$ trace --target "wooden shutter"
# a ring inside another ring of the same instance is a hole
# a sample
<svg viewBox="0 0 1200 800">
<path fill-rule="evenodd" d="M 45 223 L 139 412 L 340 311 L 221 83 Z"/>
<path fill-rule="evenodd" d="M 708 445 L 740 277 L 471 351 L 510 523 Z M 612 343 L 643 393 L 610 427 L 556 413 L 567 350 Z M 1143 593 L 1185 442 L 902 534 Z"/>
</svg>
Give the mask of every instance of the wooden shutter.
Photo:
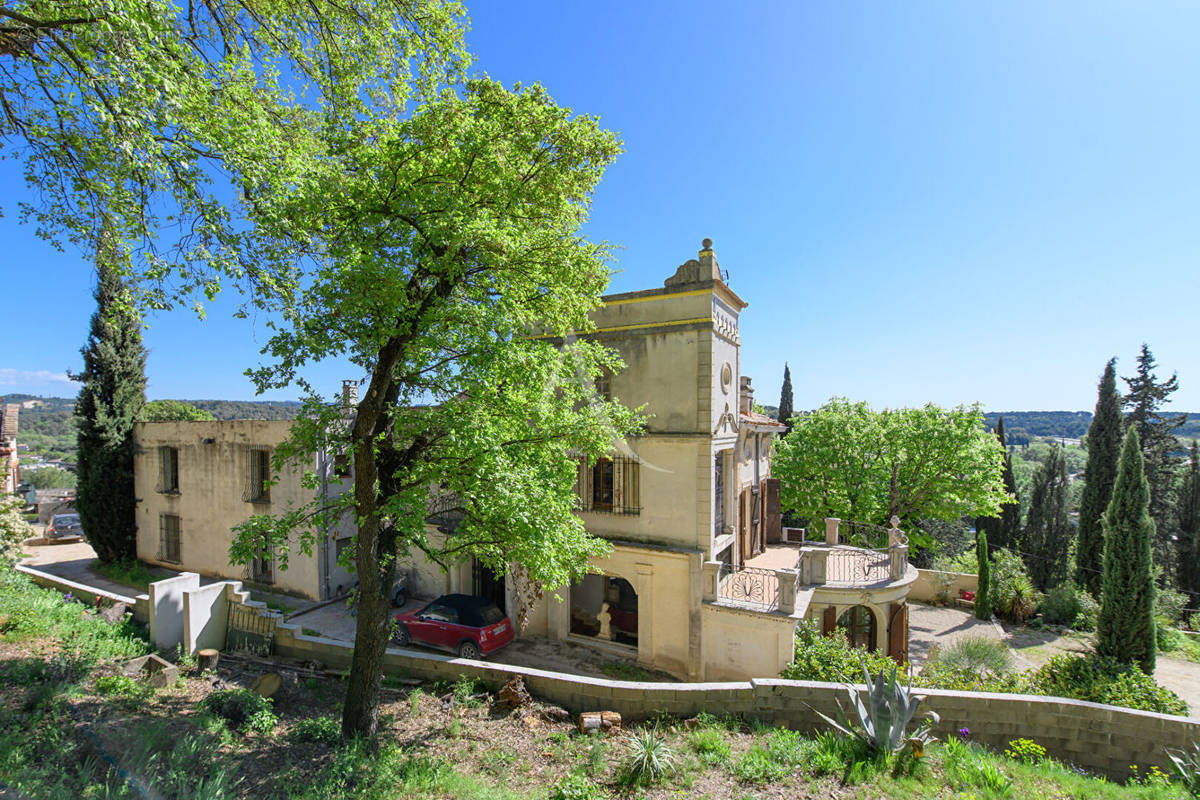
<svg viewBox="0 0 1200 800">
<path fill-rule="evenodd" d="M 899 665 L 908 662 L 908 616 L 907 605 L 903 603 L 898 604 L 892 603 L 889 609 L 889 626 L 888 630 L 889 654 Z"/>
<path fill-rule="evenodd" d="M 823 620 L 822 631 L 824 635 L 828 635 L 832 633 L 836 627 L 837 617 L 836 607 L 830 606 L 823 611 Z"/>
<path fill-rule="evenodd" d="M 613 480 L 613 510 L 619 513 L 624 510 L 624 458 L 612 458 Z"/>
<path fill-rule="evenodd" d="M 777 543 L 782 541 L 782 520 L 780 496 L 780 484 L 778 479 L 770 478 L 764 481 L 765 491 L 766 517 L 766 542 L 771 543 Z"/>
</svg>

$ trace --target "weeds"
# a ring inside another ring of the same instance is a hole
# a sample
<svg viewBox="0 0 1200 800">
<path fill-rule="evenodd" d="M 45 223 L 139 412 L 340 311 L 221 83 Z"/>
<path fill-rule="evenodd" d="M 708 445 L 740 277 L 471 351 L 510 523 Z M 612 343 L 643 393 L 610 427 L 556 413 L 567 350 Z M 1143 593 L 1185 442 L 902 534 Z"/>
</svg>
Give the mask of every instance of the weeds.
<svg viewBox="0 0 1200 800">
<path fill-rule="evenodd" d="M 292 736 L 298 740 L 334 745 L 341 741 L 341 723 L 335 716 L 323 716 L 321 717 L 300 719 L 292 731 Z"/>
<path fill-rule="evenodd" d="M 269 733 L 275 726 L 278 720 L 272 709 L 271 701 L 247 689 L 238 688 L 215 692 L 206 697 L 202 705 L 204 709 L 223 719 L 232 727 L 243 732 Z"/>
<path fill-rule="evenodd" d="M 411 715 L 416 715 L 418 712 L 421 699 L 426 693 L 419 687 L 415 687 L 410 692 L 408 696 L 409 707 Z"/>
<path fill-rule="evenodd" d="M 721 729 L 714 727 L 699 727 L 690 733 L 688 739 L 690 747 L 697 755 L 701 763 L 709 766 L 729 763 L 730 757 L 730 745 Z"/>
<path fill-rule="evenodd" d="M 642 682 L 651 680 L 651 673 L 643 667 L 624 661 L 612 660 L 599 665 L 600 671 L 607 676 L 615 679 Z"/>
</svg>

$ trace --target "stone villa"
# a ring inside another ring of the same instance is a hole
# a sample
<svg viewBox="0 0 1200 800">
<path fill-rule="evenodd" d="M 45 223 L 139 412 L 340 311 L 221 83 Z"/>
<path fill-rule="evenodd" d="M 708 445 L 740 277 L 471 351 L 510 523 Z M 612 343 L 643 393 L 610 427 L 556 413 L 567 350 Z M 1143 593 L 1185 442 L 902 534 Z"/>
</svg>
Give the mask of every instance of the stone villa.
<svg viewBox="0 0 1200 800">
<path fill-rule="evenodd" d="M 777 483 L 771 478 L 772 440 L 787 428 L 754 410 L 751 380 L 740 375 L 739 316 L 748 305 L 725 282 L 708 239 L 696 257 L 683 264 L 658 288 L 607 296 L 593 315 L 596 330 L 583 334 L 619 351 L 626 369 L 598 381 L 598 390 L 632 407 L 645 404 L 649 417 L 643 434 L 620 443 L 608 459 L 580 464 L 576 488 L 581 516 L 590 532 L 611 542 L 612 553 L 591 563 L 591 573 L 578 583 L 552 591 L 530 610 L 523 635 L 575 642 L 691 681 L 775 677 L 792 658 L 795 625 L 802 619 L 818 620 L 826 631 L 841 625 L 856 645 L 907 658 L 907 594 L 918 573 L 907 561 L 907 543 L 901 531 L 878 529 L 848 545 L 838 520 L 825 520 L 816 532 L 782 527 Z M 315 599 L 333 598 L 354 581 L 335 561 L 353 531 L 346 524 L 330 532 L 310 558 L 293 553 L 287 570 L 277 570 L 269 552 L 247 569 L 228 566 L 229 528 L 256 513 L 279 512 L 307 497 L 297 474 L 283 475 L 270 487 L 270 450 L 287 436 L 287 421 L 141 422 L 137 427 L 138 554 L 142 559 L 202 573 L 266 584 Z M 446 572 L 418 558 L 400 563 L 417 597 L 464 591 L 487 596 L 514 615 L 516 588 L 508 576 L 496 576 L 468 561 Z M 346 486 L 344 465 L 322 454 L 312 466 L 322 478 L 322 491 L 341 492 Z"/>
</svg>

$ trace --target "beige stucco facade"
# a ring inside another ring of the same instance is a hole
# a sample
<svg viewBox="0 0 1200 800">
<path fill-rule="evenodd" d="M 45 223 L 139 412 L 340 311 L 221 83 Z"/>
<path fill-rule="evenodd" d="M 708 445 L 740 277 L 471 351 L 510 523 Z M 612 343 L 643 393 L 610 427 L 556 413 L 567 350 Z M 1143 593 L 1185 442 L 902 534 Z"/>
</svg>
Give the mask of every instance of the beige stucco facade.
<svg viewBox="0 0 1200 800">
<path fill-rule="evenodd" d="M 137 552 L 140 560 L 210 576 L 243 580 L 312 599 L 325 599 L 335 595 L 338 587 L 348 588 L 353 578 L 336 564 L 337 541 L 349 532 L 328 531 L 319 535 L 311 556 L 300 552 L 297 533 L 289 542 L 288 569 L 279 569 L 278 557 L 264 559 L 256 565 L 232 565 L 228 556 L 234 527 L 257 514 L 281 514 L 311 502 L 315 492 L 300 485 L 303 473 L 309 469 L 320 475 L 330 467 L 320 455 L 311 464 L 269 473 L 274 485 L 261 486 L 263 459 L 269 459 L 275 448 L 288 437 L 291 421 L 223 420 L 209 421 L 140 422 L 135 425 L 135 489 L 137 500 Z"/>
</svg>

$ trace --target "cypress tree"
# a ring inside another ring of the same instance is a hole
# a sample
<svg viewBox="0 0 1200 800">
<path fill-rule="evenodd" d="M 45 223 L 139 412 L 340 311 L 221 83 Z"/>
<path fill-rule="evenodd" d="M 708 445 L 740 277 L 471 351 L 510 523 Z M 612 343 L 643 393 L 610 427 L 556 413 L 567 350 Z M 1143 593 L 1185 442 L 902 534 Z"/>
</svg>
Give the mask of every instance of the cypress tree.
<svg viewBox="0 0 1200 800">
<path fill-rule="evenodd" d="M 1124 379 L 1129 390 L 1123 401 L 1126 408 L 1128 424 L 1137 428 L 1144 460 L 1144 472 L 1150 491 L 1149 512 L 1157 527 L 1153 548 L 1155 563 L 1163 567 L 1165 578 L 1174 575 L 1178 564 L 1174 530 L 1176 519 L 1173 497 L 1178 459 L 1174 454 L 1179 447 L 1175 434 L 1177 429 L 1186 422 L 1186 413 L 1168 419 L 1159 412 L 1178 388 L 1177 374 L 1173 374 L 1169 380 L 1160 381 L 1155 374 L 1156 362 L 1147 344 L 1143 343 L 1137 362 L 1136 375 Z"/>
<path fill-rule="evenodd" d="M 975 602 L 975 614 L 977 618 L 985 620 L 990 619 L 991 615 L 990 584 L 990 566 L 987 537 L 981 529 L 977 534 L 976 548 L 977 552 L 977 570 L 978 584 Z"/>
<path fill-rule="evenodd" d="M 1151 546 L 1156 526 L 1149 513 L 1149 486 L 1144 473 L 1140 439 L 1136 426 L 1131 426 L 1125 437 L 1111 501 L 1102 519 L 1105 534 L 1104 567 L 1101 608 L 1098 623 L 1097 653 L 1123 663 L 1139 665 L 1146 674 L 1153 674 L 1156 661 L 1156 635 L 1154 615 L 1155 587 L 1152 575 Z"/>
<path fill-rule="evenodd" d="M 1027 523 L 1021 543 L 1022 554 L 1031 579 L 1038 588 L 1044 591 L 1064 581 L 1069 575 L 1069 553 L 1074 534 L 1069 515 L 1069 486 L 1065 457 L 1060 447 L 1055 443 L 1034 477 Z"/>
<path fill-rule="evenodd" d="M 1178 526 L 1180 538 L 1180 557 L 1177 578 L 1181 589 L 1189 594 L 1188 606 L 1193 609 L 1200 606 L 1200 451 L 1196 440 L 1193 439 L 1188 467 L 1183 479 L 1179 496 Z"/>
<path fill-rule="evenodd" d="M 1019 505 L 1017 501 L 1017 490 L 1010 457 L 1007 448 L 1006 436 L 1002 417 L 1000 417 L 994 432 L 1004 452 L 1003 471 L 1003 479 L 1006 492 L 1012 497 L 1011 502 L 1002 505 L 1000 516 L 978 518 L 975 526 L 986 535 L 990 548 L 1007 548 L 1011 549 L 1015 546 L 1019 529 Z"/>
<path fill-rule="evenodd" d="M 792 429 L 791 419 L 794 413 L 793 406 L 793 393 L 789 367 L 785 361 L 785 368 L 779 406 L 777 416 L 778 421 L 783 422 L 787 427 L 787 431 L 790 433 Z"/>
<path fill-rule="evenodd" d="M 1011 549 L 1015 547 L 1020 537 L 1020 509 L 1018 491 L 1012 465 L 1012 459 L 1007 447 L 1006 435 L 1004 429 L 1003 418 L 999 418 L 997 428 L 997 435 L 1005 451 L 1002 477 L 1005 490 L 1013 500 L 1003 505 L 1001 511 L 997 540 L 993 545 L 993 549 L 1001 547 Z"/>
<path fill-rule="evenodd" d="M 78 431 L 77 506 L 85 536 L 102 561 L 130 559 L 136 556 L 133 425 L 144 403 L 146 351 L 143 347 L 139 320 L 126 284 L 109 260 L 110 252 L 101 251 L 97 259 L 99 279 L 95 295 L 98 307 L 92 317 L 87 345 L 81 350 L 85 370 L 73 378 L 83 383 L 75 408 Z"/>
<path fill-rule="evenodd" d="M 1108 360 L 1099 384 L 1094 416 L 1087 433 L 1088 458 L 1084 475 L 1084 486 L 1080 502 L 1075 575 L 1076 583 L 1098 599 L 1101 595 L 1102 584 L 1104 536 L 1101 518 L 1111 499 L 1121 447 L 1124 424 L 1121 412 L 1121 398 L 1116 388 L 1115 358 Z"/>
</svg>

